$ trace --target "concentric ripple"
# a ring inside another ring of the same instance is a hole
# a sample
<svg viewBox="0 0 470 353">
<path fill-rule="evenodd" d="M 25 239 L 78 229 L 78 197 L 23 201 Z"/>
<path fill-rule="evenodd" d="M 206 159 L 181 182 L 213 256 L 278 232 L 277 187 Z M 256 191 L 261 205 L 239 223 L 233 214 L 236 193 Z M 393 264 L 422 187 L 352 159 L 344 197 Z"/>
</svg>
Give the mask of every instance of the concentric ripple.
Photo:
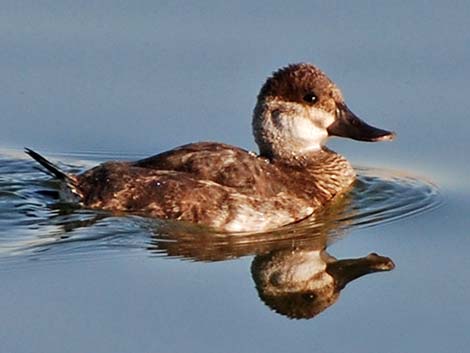
<svg viewBox="0 0 470 353">
<path fill-rule="evenodd" d="M 377 169 L 357 168 L 358 178 L 354 187 L 350 194 L 351 199 L 351 203 L 344 215 L 338 220 L 344 222 L 351 222 L 351 226 L 371 226 L 382 223 L 390 222 L 438 207 L 442 203 L 442 199 L 437 187 L 430 182 L 402 173 Z"/>
<path fill-rule="evenodd" d="M 299 223 L 287 226 L 273 232 L 258 234 L 216 234 L 202 228 L 176 222 L 166 222 L 129 215 L 118 217 L 106 213 L 82 209 L 60 203 L 57 197 L 58 185 L 46 175 L 36 169 L 36 164 L 16 152 L 0 152 L 0 261 L 27 259 L 63 259 L 78 254 L 82 257 L 106 253 L 129 253 L 133 250 L 149 251 L 153 254 L 171 255 L 169 245 L 178 242 L 188 249 L 187 257 L 191 257 L 192 244 L 204 242 L 204 249 L 213 251 L 214 258 L 222 259 L 247 255 L 253 253 L 253 244 L 268 244 L 297 241 L 325 234 L 333 241 L 344 234 L 349 228 L 374 226 L 433 209 L 442 203 L 438 188 L 428 181 L 400 173 L 375 169 L 358 168 L 358 179 L 350 192 L 339 197 L 317 214 Z M 60 164 L 66 170 L 77 172 L 109 157 L 104 155 L 82 155 L 78 161 L 77 156 L 63 156 L 72 164 Z M 185 253 L 176 255 L 185 257 Z M 228 248 L 233 250 L 223 253 Z"/>
</svg>

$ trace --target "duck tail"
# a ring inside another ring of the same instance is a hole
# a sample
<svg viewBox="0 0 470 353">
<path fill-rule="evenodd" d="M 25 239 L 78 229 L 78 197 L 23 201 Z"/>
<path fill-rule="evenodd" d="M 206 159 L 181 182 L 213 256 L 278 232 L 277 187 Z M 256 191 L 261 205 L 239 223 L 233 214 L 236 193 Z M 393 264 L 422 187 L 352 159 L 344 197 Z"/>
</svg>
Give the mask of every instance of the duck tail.
<svg viewBox="0 0 470 353">
<path fill-rule="evenodd" d="M 57 166 L 38 153 L 28 148 L 25 148 L 25 153 L 27 154 L 41 165 L 45 169 L 41 169 L 41 170 L 54 178 L 62 182 L 73 196 L 76 201 L 76 197 L 80 200 L 82 196 L 81 192 L 79 192 L 77 179 L 74 175 L 66 173 Z"/>
</svg>

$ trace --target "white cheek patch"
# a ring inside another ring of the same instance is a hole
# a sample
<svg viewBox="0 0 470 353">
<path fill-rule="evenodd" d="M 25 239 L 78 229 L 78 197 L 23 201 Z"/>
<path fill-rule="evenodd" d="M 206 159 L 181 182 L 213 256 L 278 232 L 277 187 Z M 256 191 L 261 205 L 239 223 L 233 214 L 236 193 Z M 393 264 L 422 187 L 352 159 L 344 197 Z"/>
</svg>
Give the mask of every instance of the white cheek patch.
<svg viewBox="0 0 470 353">
<path fill-rule="evenodd" d="M 291 128 L 290 132 L 291 132 L 293 138 L 307 142 L 310 144 L 316 144 L 316 141 L 322 141 L 325 134 L 325 131 L 310 120 L 306 119 L 302 117 L 296 117 L 290 120 Z"/>
<path fill-rule="evenodd" d="M 315 108 L 316 107 L 312 107 L 308 109 L 309 113 L 309 116 L 310 120 L 320 127 L 321 127 L 326 130 L 335 120 L 336 119 L 335 115 L 327 112 L 323 110 Z"/>
<path fill-rule="evenodd" d="M 321 290 L 333 284 L 333 277 L 326 272 L 327 263 L 321 257 L 322 250 L 312 251 L 292 252 L 292 254 L 282 258 L 283 261 L 273 263 L 273 267 L 268 269 L 268 275 L 270 279 L 271 290 L 273 294 L 278 294 L 301 290 Z"/>
<path fill-rule="evenodd" d="M 284 141 L 291 143 L 296 146 L 298 151 L 301 152 L 320 149 L 321 147 L 326 141 L 328 137 L 328 133 L 326 129 L 334 120 L 334 116 L 320 110 L 315 109 L 315 112 L 311 112 L 310 116 L 300 115 L 295 115 L 280 113 L 273 116 L 275 125 L 278 130 L 278 134 L 281 135 Z"/>
</svg>

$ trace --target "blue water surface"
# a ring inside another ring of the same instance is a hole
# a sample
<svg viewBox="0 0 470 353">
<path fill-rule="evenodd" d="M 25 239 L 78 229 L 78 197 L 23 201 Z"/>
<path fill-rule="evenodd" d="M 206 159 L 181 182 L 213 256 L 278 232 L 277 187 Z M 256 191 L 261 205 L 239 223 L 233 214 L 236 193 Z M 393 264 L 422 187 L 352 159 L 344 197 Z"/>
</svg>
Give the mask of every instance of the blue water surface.
<svg viewBox="0 0 470 353">
<path fill-rule="evenodd" d="M 0 132 L 0 333 L 1 351 L 12 353 L 41 352 L 396 352 L 466 352 L 469 346 L 470 306 L 470 248 L 468 139 L 470 102 L 467 96 L 470 67 L 469 2 L 446 3 L 437 1 L 351 2 L 228 2 L 100 1 L 49 1 L 3 1 L 0 16 L 1 127 Z M 290 231 L 283 241 L 266 237 L 259 240 L 209 239 L 197 230 L 134 217 L 117 217 L 58 205 L 54 197 L 55 186 L 21 152 L 25 146 L 39 150 L 69 171 L 80 171 L 106 159 L 130 159 L 153 154 L 191 141 L 216 140 L 256 150 L 251 133 L 251 114 L 258 91 L 266 76 L 279 67 L 298 61 L 313 62 L 323 69 L 342 89 L 349 107 L 367 122 L 398 132 L 394 143 L 371 144 L 337 139 L 328 144 L 364 170 L 356 201 L 320 226 L 308 224 L 305 229 L 315 230 L 310 238 L 302 231 Z M 373 274 L 348 284 L 335 304 L 311 319 L 296 320 L 276 312 L 260 298 L 251 274 L 253 258 L 291 247 L 295 250 L 326 245 L 329 254 L 339 259 L 360 258 L 374 252 L 392 259 L 396 266 L 392 271 Z M 371 187 L 380 186 L 375 195 L 390 196 L 371 200 Z M 200 235 L 195 245 L 190 234 Z"/>
</svg>

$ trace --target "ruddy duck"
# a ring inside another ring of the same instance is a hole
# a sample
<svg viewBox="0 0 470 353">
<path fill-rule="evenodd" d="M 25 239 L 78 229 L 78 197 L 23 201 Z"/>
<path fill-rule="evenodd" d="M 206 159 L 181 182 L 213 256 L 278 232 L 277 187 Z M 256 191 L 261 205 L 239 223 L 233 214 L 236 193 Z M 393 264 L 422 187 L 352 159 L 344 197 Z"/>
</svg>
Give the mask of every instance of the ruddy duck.
<svg viewBox="0 0 470 353">
<path fill-rule="evenodd" d="M 269 77 L 260 90 L 254 111 L 252 124 L 254 136 L 260 151 L 259 155 L 234 146 L 211 142 L 193 143 L 144 159 L 133 162 L 106 162 L 78 175 L 66 174 L 34 151 L 26 149 L 28 154 L 46 168 L 47 172 L 62 181 L 70 199 L 90 208 L 121 212 L 128 212 L 165 219 L 173 219 L 205 225 L 218 230 L 230 232 L 251 232 L 268 230 L 301 220 L 311 215 L 336 195 L 345 192 L 355 179 L 355 172 L 346 159 L 323 146 L 330 136 L 340 136 L 365 141 L 381 141 L 393 139 L 394 133 L 367 125 L 349 110 L 340 91 L 324 73 L 311 64 L 301 63 L 282 68 Z"/>
<path fill-rule="evenodd" d="M 257 255 L 252 262 L 251 271 L 260 299 L 272 309 L 280 314 L 297 319 L 314 317 L 332 305 L 338 300 L 341 290 L 350 282 L 365 275 L 373 273 L 392 270 L 395 266 L 390 258 L 373 253 L 361 258 L 339 260 L 332 256 L 324 249 L 289 249 L 275 250 L 265 255 Z"/>
</svg>

